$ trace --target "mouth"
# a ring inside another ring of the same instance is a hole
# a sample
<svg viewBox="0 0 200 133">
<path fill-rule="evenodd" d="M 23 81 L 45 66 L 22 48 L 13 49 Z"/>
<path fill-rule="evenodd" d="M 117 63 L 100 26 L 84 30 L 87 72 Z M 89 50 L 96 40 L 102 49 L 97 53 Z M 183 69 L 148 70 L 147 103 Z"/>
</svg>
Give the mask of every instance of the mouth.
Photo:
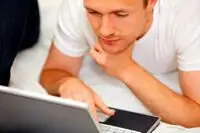
<svg viewBox="0 0 200 133">
<path fill-rule="evenodd" d="M 116 42 L 120 40 L 121 39 L 109 39 L 101 38 L 99 39 L 101 44 L 103 44 L 110 45 L 110 46 L 115 44 Z"/>
</svg>

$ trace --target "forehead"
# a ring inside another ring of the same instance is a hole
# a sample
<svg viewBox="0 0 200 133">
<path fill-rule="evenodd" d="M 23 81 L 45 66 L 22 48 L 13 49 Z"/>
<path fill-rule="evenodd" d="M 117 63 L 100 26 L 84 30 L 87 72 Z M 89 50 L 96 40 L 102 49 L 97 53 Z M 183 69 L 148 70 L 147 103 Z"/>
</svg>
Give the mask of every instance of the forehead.
<svg viewBox="0 0 200 133">
<path fill-rule="evenodd" d="M 88 8 L 91 8 L 96 10 L 109 11 L 121 9 L 131 10 L 134 9 L 141 7 L 143 7 L 143 0 L 84 0 L 84 6 Z"/>
</svg>

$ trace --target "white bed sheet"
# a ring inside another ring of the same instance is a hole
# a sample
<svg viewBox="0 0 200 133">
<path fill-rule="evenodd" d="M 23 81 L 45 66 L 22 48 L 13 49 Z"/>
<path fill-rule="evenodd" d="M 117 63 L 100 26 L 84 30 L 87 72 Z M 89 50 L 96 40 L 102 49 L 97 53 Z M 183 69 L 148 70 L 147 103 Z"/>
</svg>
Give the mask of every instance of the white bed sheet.
<svg viewBox="0 0 200 133">
<path fill-rule="evenodd" d="M 21 53 L 19 53 L 14 63 L 12 68 L 12 72 L 10 86 L 42 94 L 47 94 L 45 90 L 39 85 L 38 80 L 41 69 L 48 53 L 49 45 L 51 42 L 51 40 L 56 23 L 56 18 L 59 5 L 59 4 L 61 0 L 39 0 L 40 9 L 41 13 L 41 26 L 41 36 L 39 41 L 37 45 L 34 47 L 30 49 L 26 50 Z M 170 125 L 165 123 L 161 123 L 159 127 L 153 132 L 156 133 L 200 133 L 200 128 L 195 128 L 187 129 L 180 126 Z M 177 73 L 173 73 L 171 74 L 160 76 L 156 76 L 157 78 L 169 86 L 173 88 L 177 88 L 176 90 L 179 94 L 180 92 L 179 86 L 174 82 L 178 80 Z M 99 92 L 99 96 L 100 95 L 109 101 L 110 100 L 113 103 L 117 101 L 112 101 L 114 99 L 108 99 L 111 97 L 105 92 Z M 126 108 L 124 109 L 131 110 L 128 106 L 121 106 L 121 108 Z M 120 108 L 120 100 L 116 106 Z M 94 88 L 98 86 L 98 87 L 102 87 L 99 85 L 95 86 L 94 87 Z M 104 87 L 105 89 L 105 86 L 101 86 Z"/>
</svg>

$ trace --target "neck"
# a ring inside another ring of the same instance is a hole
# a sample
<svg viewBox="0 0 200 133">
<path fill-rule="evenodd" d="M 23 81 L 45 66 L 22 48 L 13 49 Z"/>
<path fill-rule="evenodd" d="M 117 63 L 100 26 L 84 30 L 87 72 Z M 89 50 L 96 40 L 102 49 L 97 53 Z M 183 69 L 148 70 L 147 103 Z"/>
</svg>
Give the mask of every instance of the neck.
<svg viewBox="0 0 200 133">
<path fill-rule="evenodd" d="M 142 38 L 149 30 L 152 25 L 153 21 L 153 10 L 152 13 L 148 15 L 146 16 L 148 16 L 146 22 L 146 24 L 143 31 L 142 31 L 140 35 L 137 39 L 138 40 Z"/>
</svg>

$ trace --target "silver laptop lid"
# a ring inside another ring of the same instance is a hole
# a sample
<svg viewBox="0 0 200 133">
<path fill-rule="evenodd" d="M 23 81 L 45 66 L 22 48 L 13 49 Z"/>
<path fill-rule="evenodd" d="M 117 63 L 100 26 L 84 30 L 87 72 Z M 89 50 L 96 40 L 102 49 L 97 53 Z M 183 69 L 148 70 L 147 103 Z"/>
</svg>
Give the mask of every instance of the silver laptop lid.
<svg viewBox="0 0 200 133">
<path fill-rule="evenodd" d="M 51 96 L 43 95 L 27 92 L 17 89 L 4 87 L 0 86 L 0 132 L 9 133 L 17 132 L 24 133 L 99 133 L 100 130 L 96 123 L 88 111 L 88 105 L 84 103 L 79 102 L 67 99 L 64 99 Z"/>
</svg>

